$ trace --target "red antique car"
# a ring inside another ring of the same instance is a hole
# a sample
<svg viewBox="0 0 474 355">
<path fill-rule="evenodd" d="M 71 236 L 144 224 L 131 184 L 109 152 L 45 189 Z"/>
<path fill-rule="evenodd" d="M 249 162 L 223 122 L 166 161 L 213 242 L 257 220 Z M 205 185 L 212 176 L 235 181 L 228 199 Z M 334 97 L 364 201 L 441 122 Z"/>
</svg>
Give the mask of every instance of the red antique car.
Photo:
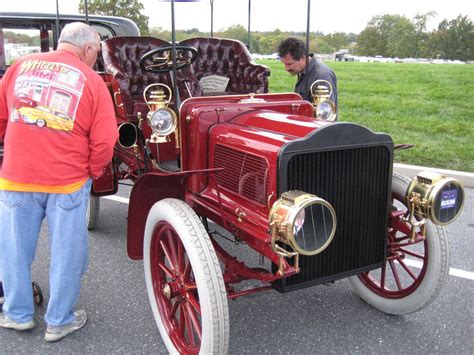
<svg viewBox="0 0 474 355">
<path fill-rule="evenodd" d="M 268 68 L 251 62 L 248 50 L 240 41 L 215 38 L 193 38 L 174 44 L 156 38 L 135 36 L 107 38 L 101 46 L 105 71 L 101 74 L 108 86 L 115 105 L 119 137 L 113 160 L 102 178 L 94 182 L 93 195 L 98 196 L 116 193 L 120 181 L 133 180 L 128 213 L 127 246 L 130 259 L 144 259 L 144 270 L 149 299 L 154 317 L 165 344 L 171 353 L 226 354 L 229 342 L 228 300 L 270 289 L 287 292 L 348 277 L 361 298 L 384 313 L 401 314 L 415 312 L 429 305 L 440 292 L 448 276 L 448 243 L 442 227 L 456 219 L 463 207 L 464 191 L 460 183 L 451 178 L 427 172 L 421 173 L 413 180 L 392 173 L 395 147 L 390 135 L 373 132 L 359 125 L 322 119 L 317 106 L 327 101 L 328 93 L 324 83 L 315 84 L 314 105 L 294 93 L 268 94 Z M 248 265 L 224 246 L 223 238 L 245 244 L 261 257 L 262 264 Z M 90 221 L 96 221 L 99 199 L 91 198 Z M 250 286 L 242 286 L 246 280 L 258 281 Z"/>
<path fill-rule="evenodd" d="M 452 178 L 427 172 L 421 173 L 413 180 L 392 173 L 394 146 L 391 137 L 352 123 L 332 122 L 313 115 L 320 110 L 294 93 L 268 94 L 268 69 L 251 62 L 247 48 L 238 41 L 214 38 L 193 38 L 176 45 L 175 64 L 171 62 L 173 45 L 159 39 L 147 37 L 116 37 L 103 41 L 104 76 L 114 100 L 120 137 L 109 172 L 95 185 L 95 194 L 115 193 L 119 181 L 127 179 L 134 181 L 129 203 L 127 240 L 128 254 L 133 259 L 143 259 L 149 299 L 157 325 L 169 351 L 173 353 L 224 353 L 228 350 L 229 325 L 228 300 L 270 289 L 286 292 L 348 277 L 360 297 L 382 311 L 392 314 L 404 314 L 420 310 L 433 301 L 447 280 L 449 266 L 446 237 L 441 226 L 452 222 L 460 213 L 465 198 L 461 184 Z M 227 250 L 220 241 L 230 236 L 233 241 L 245 244 L 268 262 L 260 265 L 248 265 Z M 210 76 L 226 83 L 224 92 L 206 92 L 202 90 L 202 79 Z M 327 100 L 327 87 L 320 83 L 315 88 L 315 106 Z M 240 287 L 244 280 L 257 280 L 260 286 Z M 174 65 L 177 74 L 170 74 Z"/>
</svg>

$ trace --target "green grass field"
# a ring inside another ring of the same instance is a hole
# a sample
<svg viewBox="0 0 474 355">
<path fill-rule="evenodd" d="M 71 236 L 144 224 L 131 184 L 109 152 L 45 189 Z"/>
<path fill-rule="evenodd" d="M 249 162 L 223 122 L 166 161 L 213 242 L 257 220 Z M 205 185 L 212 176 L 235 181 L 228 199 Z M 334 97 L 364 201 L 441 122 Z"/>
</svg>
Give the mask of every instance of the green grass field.
<svg viewBox="0 0 474 355">
<path fill-rule="evenodd" d="M 359 123 L 375 131 L 387 133 L 391 135 L 395 143 L 410 143 L 415 145 L 413 148 L 396 152 L 395 157 L 396 162 L 474 172 L 474 65 L 399 64 L 369 63 L 325 62 L 335 71 L 338 81 L 339 103 L 339 120 Z M 258 62 L 269 66 L 272 71 L 270 78 L 270 92 L 293 91 L 296 78 L 285 72 L 281 63 L 274 60 L 263 60 Z"/>
</svg>

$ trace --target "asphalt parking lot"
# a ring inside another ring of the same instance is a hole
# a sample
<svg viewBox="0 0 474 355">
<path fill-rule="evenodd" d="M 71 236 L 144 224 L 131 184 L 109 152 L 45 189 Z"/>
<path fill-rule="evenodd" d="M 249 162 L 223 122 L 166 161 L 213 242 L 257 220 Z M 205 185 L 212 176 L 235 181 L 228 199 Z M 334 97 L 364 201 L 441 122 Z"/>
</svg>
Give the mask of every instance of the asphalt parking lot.
<svg viewBox="0 0 474 355">
<path fill-rule="evenodd" d="M 473 330 L 474 326 L 474 266 L 472 237 L 474 233 L 474 188 L 467 191 L 466 207 L 461 217 L 447 228 L 450 240 L 451 274 L 441 295 L 428 307 L 417 313 L 405 316 L 389 316 L 370 307 L 356 296 L 347 280 L 341 280 L 329 286 L 318 286 L 284 294 L 270 291 L 229 301 L 230 321 L 230 354 L 270 353 L 275 354 L 392 354 L 396 353 L 437 354 L 474 354 Z M 142 262 L 130 260 L 126 252 L 126 228 L 128 187 L 118 192 L 123 200 L 102 199 L 99 227 L 90 235 L 90 267 L 85 277 L 78 308 L 88 311 L 89 321 L 85 328 L 54 344 L 46 343 L 43 339 L 45 328 L 43 318 L 45 307 L 37 307 L 35 329 L 22 333 L 0 329 L 0 354 L 157 354 L 166 352 L 150 310 L 146 293 Z M 43 227 L 32 276 L 41 286 L 47 302 L 48 296 L 48 266 L 47 227 Z M 246 246 L 238 246 L 233 252 L 248 258 L 257 258 Z"/>
</svg>

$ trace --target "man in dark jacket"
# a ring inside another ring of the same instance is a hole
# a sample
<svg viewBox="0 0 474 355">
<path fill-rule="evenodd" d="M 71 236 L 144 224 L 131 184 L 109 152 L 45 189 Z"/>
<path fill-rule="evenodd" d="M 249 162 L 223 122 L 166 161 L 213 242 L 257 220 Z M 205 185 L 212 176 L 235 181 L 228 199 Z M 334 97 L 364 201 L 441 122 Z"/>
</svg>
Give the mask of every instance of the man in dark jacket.
<svg viewBox="0 0 474 355">
<path fill-rule="evenodd" d="M 307 68 L 306 47 L 304 42 L 299 39 L 290 37 L 281 42 L 278 51 L 281 61 L 284 65 L 286 70 L 292 75 L 297 75 L 298 79 L 295 86 L 295 92 L 301 95 L 303 99 L 312 102 L 312 96 L 310 90 L 312 83 L 317 80 L 326 80 L 332 85 L 332 92 L 330 98 L 338 108 L 337 89 L 337 82 L 335 74 L 329 67 L 324 64 L 319 62 L 310 55 Z"/>
</svg>

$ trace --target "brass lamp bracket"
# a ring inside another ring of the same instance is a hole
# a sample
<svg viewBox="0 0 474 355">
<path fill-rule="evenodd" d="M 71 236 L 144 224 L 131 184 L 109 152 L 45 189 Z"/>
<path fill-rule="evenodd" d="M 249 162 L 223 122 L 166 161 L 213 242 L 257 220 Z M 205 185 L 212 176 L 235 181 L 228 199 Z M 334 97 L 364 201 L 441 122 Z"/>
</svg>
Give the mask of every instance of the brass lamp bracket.
<svg viewBox="0 0 474 355">
<path fill-rule="evenodd" d="M 403 219 L 412 226 L 410 237 L 411 241 L 414 242 L 416 237 L 416 227 L 420 227 L 421 236 L 424 239 L 426 235 L 425 231 L 426 223 L 429 220 L 425 218 L 418 220 L 415 217 L 415 212 L 418 206 L 426 207 L 428 203 L 427 199 L 422 199 L 419 193 L 412 192 L 411 196 L 409 200 L 410 206 L 410 212 L 409 216 Z"/>
<path fill-rule="evenodd" d="M 297 273 L 300 271 L 299 264 L 299 253 L 286 250 L 277 243 L 278 239 L 279 239 L 278 234 L 278 229 L 277 225 L 280 223 L 278 221 L 274 220 L 275 221 L 271 224 L 272 234 L 271 246 L 273 251 L 279 256 L 279 266 L 277 272 L 279 276 L 284 276 L 284 258 L 290 258 L 295 257 L 294 267 Z"/>
</svg>

